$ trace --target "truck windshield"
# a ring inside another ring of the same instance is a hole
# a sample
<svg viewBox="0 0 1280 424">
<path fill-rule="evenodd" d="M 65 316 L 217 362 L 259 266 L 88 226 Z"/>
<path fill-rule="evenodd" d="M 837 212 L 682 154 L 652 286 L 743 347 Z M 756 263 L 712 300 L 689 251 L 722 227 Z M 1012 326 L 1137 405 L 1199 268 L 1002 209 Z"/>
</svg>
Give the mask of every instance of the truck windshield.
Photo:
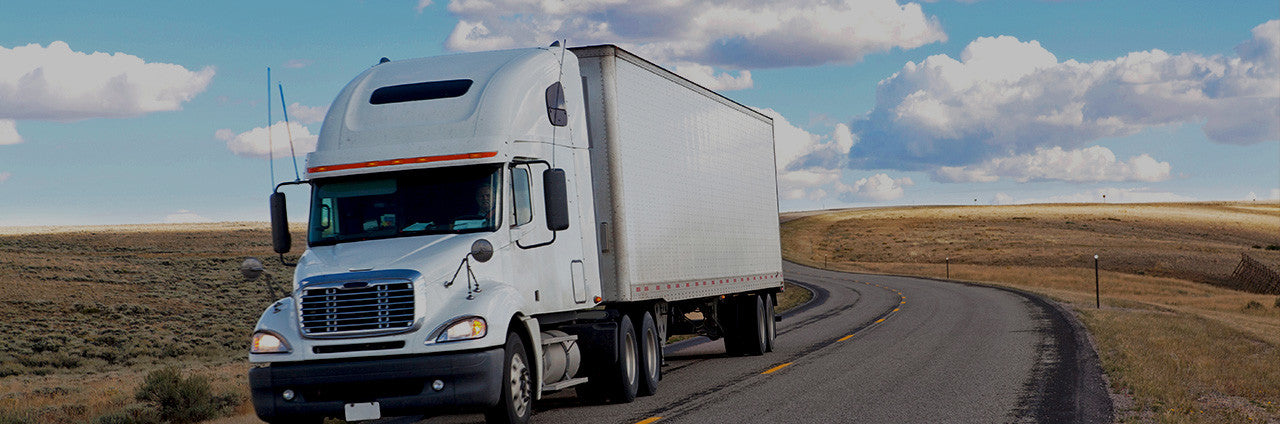
<svg viewBox="0 0 1280 424">
<path fill-rule="evenodd" d="M 497 213 L 501 183 L 501 165 L 495 164 L 396 172 L 383 174 L 315 179 L 309 227 L 309 244 L 313 246 L 374 239 L 431 234 L 495 231 L 498 227 L 501 214 Z"/>
</svg>

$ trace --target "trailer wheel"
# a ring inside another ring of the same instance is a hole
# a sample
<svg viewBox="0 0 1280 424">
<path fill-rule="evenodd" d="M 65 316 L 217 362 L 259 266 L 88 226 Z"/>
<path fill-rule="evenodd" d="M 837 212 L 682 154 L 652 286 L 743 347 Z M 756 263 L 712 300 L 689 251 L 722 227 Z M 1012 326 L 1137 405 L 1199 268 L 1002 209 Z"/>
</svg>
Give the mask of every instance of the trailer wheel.
<svg viewBox="0 0 1280 424">
<path fill-rule="evenodd" d="M 509 333 L 504 349 L 505 355 L 500 402 L 485 413 L 486 423 L 527 423 L 532 415 L 532 382 L 531 372 L 523 343 L 518 335 L 514 333 Z"/>
<path fill-rule="evenodd" d="M 776 313 L 775 308 L 776 298 L 774 293 L 764 294 L 764 305 L 766 312 L 765 316 L 766 332 L 766 352 L 770 352 L 774 351 L 776 336 Z"/>
<path fill-rule="evenodd" d="M 741 329 L 743 326 L 738 320 L 738 303 L 731 298 L 727 301 L 721 301 L 717 307 L 718 321 L 720 325 L 724 347 L 727 354 L 733 356 L 743 353 Z"/>
<path fill-rule="evenodd" d="M 749 295 L 740 298 L 737 307 L 737 337 L 740 338 L 739 343 L 740 353 L 755 356 L 763 355 L 767 348 L 767 341 L 766 312 L 762 296 L 756 295 Z"/>
<path fill-rule="evenodd" d="M 639 376 L 640 374 L 638 396 L 649 396 L 656 393 L 661 375 L 661 344 L 652 314 L 645 311 L 642 316 L 639 337 Z"/>
</svg>

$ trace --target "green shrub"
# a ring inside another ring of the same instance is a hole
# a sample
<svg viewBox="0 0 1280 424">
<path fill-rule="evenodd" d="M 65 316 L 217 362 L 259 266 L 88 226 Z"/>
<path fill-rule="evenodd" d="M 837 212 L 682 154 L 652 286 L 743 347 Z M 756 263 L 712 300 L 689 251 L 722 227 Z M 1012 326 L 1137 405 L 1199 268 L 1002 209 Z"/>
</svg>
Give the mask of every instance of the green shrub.
<svg viewBox="0 0 1280 424">
<path fill-rule="evenodd" d="M 235 395 L 213 395 L 208 378 L 198 375 L 184 378 L 180 370 L 171 366 L 149 373 L 134 395 L 136 399 L 150 404 L 158 411 L 160 419 L 176 424 L 193 423 L 220 416 L 237 402 Z"/>
<path fill-rule="evenodd" d="M 1276 302 L 1275 300 L 1274 307 L 1276 308 L 1280 308 L 1280 297 L 1277 297 Z"/>
<path fill-rule="evenodd" d="M 1259 302 L 1250 300 L 1245 306 L 1244 309 L 1249 310 L 1262 309 L 1265 307 Z"/>
</svg>

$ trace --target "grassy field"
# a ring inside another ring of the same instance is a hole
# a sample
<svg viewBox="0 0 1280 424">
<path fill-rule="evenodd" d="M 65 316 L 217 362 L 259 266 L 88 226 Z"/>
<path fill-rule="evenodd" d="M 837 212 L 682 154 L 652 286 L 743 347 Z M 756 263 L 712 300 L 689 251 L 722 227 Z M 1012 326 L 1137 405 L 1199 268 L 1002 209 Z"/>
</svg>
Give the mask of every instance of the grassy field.
<svg viewBox="0 0 1280 424">
<path fill-rule="evenodd" d="M 941 277 L 1010 286 L 1047 295 L 1074 308 L 1092 334 L 1117 399 L 1118 418 L 1126 422 L 1280 422 L 1280 296 L 1254 294 L 1223 288 L 1244 253 L 1268 264 L 1280 264 L 1280 203 L 1231 203 L 908 207 L 841 211 L 792 219 L 782 225 L 784 258 L 803 264 L 842 270 Z M 1095 308 L 1093 257 L 1099 254 L 1102 308 Z"/>
<path fill-rule="evenodd" d="M 135 398 L 136 390 L 149 373 L 169 367 L 209 378 L 213 396 L 227 396 L 234 402 L 220 414 L 234 416 L 223 422 L 256 422 L 248 396 L 246 343 L 257 318 L 269 303 L 287 293 L 292 272 L 272 256 L 268 225 L 261 223 L 225 223 L 221 224 L 122 226 L 63 228 L 0 228 L 0 337 L 0 424 L 36 423 L 147 422 L 145 414 L 123 421 L 116 419 L 151 407 Z M 246 282 L 238 271 L 242 261 L 249 256 L 262 258 L 271 289 L 262 281 Z M 791 285 L 779 298 L 781 311 L 809 299 L 809 291 Z M 294 246 L 305 246 L 301 228 L 295 228 Z"/>
<path fill-rule="evenodd" d="M 0 423 L 91 423 L 106 415 L 141 406 L 134 393 L 148 373 L 170 365 L 209 378 L 214 393 L 232 395 L 237 406 L 226 413 L 251 413 L 247 387 L 247 338 L 264 306 L 279 296 L 271 295 L 263 281 L 245 282 L 239 272 L 240 263 L 248 256 L 262 257 L 278 295 L 286 293 L 292 270 L 265 256 L 271 254 L 269 229 L 262 223 L 208 225 L 22 229 L 0 229 L 0 323 L 0 418 Z"/>
</svg>

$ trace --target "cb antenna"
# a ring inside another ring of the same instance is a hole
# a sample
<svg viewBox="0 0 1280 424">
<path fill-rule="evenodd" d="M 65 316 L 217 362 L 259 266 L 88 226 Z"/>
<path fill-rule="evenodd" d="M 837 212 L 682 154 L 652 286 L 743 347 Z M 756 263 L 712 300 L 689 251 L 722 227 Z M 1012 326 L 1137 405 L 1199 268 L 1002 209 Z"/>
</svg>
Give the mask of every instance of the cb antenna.
<svg viewBox="0 0 1280 424">
<path fill-rule="evenodd" d="M 288 136 L 291 155 L 295 172 L 295 181 L 301 181 L 300 174 L 298 168 L 291 131 L 287 113 L 287 108 L 284 97 L 282 83 L 278 85 L 281 100 L 281 104 Z"/>
<path fill-rule="evenodd" d="M 272 93 L 271 92 L 271 71 L 270 67 L 267 67 L 267 127 L 269 146 L 268 152 L 271 176 L 271 185 L 274 190 L 276 185 L 275 180 L 273 149 L 272 133 L 271 102 Z"/>
</svg>

